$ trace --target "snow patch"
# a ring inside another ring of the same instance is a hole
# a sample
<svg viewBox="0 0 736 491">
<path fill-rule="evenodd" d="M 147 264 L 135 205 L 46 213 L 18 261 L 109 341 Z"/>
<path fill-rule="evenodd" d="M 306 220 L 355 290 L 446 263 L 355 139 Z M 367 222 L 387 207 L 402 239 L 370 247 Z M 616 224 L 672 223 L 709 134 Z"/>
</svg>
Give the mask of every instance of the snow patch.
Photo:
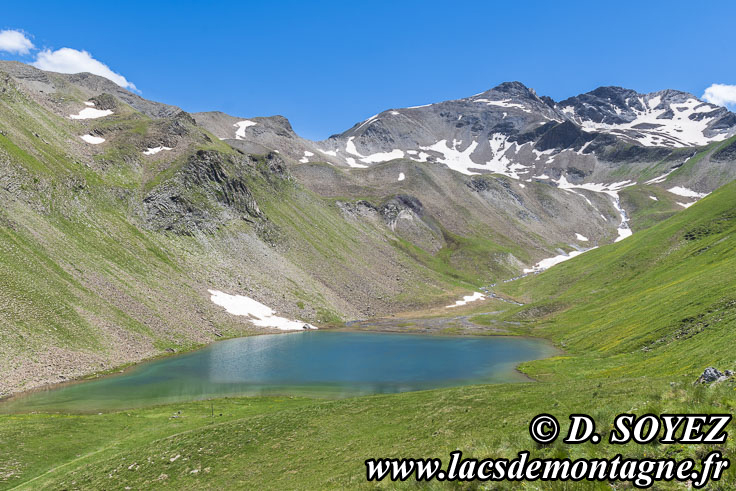
<svg viewBox="0 0 736 491">
<path fill-rule="evenodd" d="M 427 162 L 429 156 L 430 155 L 425 152 L 419 152 L 415 150 L 410 150 L 406 152 L 410 159 L 411 159 L 418 162 Z"/>
<path fill-rule="evenodd" d="M 644 183 L 646 184 L 655 184 L 663 182 L 670 174 L 676 170 L 676 168 L 670 170 L 664 174 L 649 180 Z"/>
<path fill-rule="evenodd" d="M 522 271 L 526 274 L 533 273 L 537 273 L 550 268 L 555 265 L 570 259 L 579 255 L 587 251 L 574 250 L 567 254 L 562 254 L 549 258 L 544 259 L 539 262 L 531 268 L 527 268 Z"/>
<path fill-rule="evenodd" d="M 80 120 L 89 119 L 95 119 L 107 116 L 113 114 L 113 110 L 100 110 L 92 107 L 88 107 L 83 109 L 76 115 L 69 115 L 70 119 Z"/>
<path fill-rule="evenodd" d="M 651 200 L 658 201 L 658 198 L 654 196 L 650 195 L 649 197 Z"/>
<path fill-rule="evenodd" d="M 680 196 L 693 198 L 697 198 L 699 199 L 704 197 L 709 193 L 699 193 L 684 187 L 676 186 L 668 189 L 669 192 Z"/>
<path fill-rule="evenodd" d="M 84 135 L 80 136 L 81 139 L 90 144 L 96 145 L 102 143 L 106 140 L 104 138 L 91 135 L 87 134 L 88 135 Z"/>
<path fill-rule="evenodd" d="M 483 98 L 478 98 L 473 101 L 479 103 L 484 103 L 490 106 L 495 106 L 507 108 L 516 108 L 528 113 L 533 112 L 523 105 L 518 103 L 511 102 L 511 99 L 497 100 L 491 100 Z"/>
<path fill-rule="evenodd" d="M 398 177 L 398 181 L 402 181 L 405 180 L 405 174 L 402 172 L 401 171 Z"/>
<path fill-rule="evenodd" d="M 666 105 L 660 106 L 661 99 L 658 95 L 646 101 L 642 97 L 638 100 L 645 109 L 642 111 L 632 108 L 636 118 L 629 122 L 618 124 L 597 123 L 589 120 L 579 121 L 585 131 L 606 131 L 632 139 L 644 146 L 655 146 L 678 147 L 705 145 L 714 141 L 722 141 L 728 137 L 728 133 L 720 133 L 713 136 L 705 136 L 708 125 L 715 119 L 711 117 L 689 117 L 699 113 L 715 111 L 717 106 L 705 103 L 695 98 L 691 98 L 684 102 L 672 107 L 676 111 L 671 119 L 664 116 L 671 108 Z M 564 107 L 563 112 L 570 113 Z"/>
<path fill-rule="evenodd" d="M 381 152 L 373 154 L 360 158 L 361 161 L 367 163 L 375 163 L 388 161 L 405 157 L 404 156 L 404 151 L 397 149 L 395 149 L 389 152 Z"/>
<path fill-rule="evenodd" d="M 267 306 L 248 297 L 240 295 L 231 295 L 215 290 L 208 290 L 211 296 L 211 301 L 217 305 L 223 307 L 229 313 L 233 315 L 250 317 L 249 319 L 255 326 L 275 328 L 282 330 L 293 330 L 316 329 L 316 327 L 304 322 L 297 320 L 292 320 L 282 317 L 276 316 L 273 310 Z"/>
<path fill-rule="evenodd" d="M 355 130 L 356 132 L 365 126 L 369 125 L 377 120 L 378 114 L 372 116 L 359 125 Z"/>
<path fill-rule="evenodd" d="M 477 141 L 472 142 L 465 150 L 458 150 L 456 144 L 456 139 L 451 147 L 445 138 L 427 147 L 419 147 L 425 150 L 430 150 L 440 153 L 442 157 L 438 158 L 438 162 L 442 163 L 451 169 L 467 175 L 474 175 L 479 173 L 470 171 L 469 168 L 480 166 L 471 160 L 470 155 L 474 152 L 478 145 Z"/>
<path fill-rule="evenodd" d="M 304 151 L 304 155 L 299 161 L 299 162 L 304 163 L 309 163 L 309 158 L 307 157 L 311 157 L 315 154 L 309 151 Z"/>
<path fill-rule="evenodd" d="M 471 295 L 464 296 L 462 300 L 455 301 L 455 304 L 446 306 L 445 308 L 452 308 L 465 305 L 472 302 L 485 298 L 484 294 L 480 292 L 475 292 Z"/>
<path fill-rule="evenodd" d="M 349 166 L 353 168 L 367 168 L 367 166 L 362 164 L 357 163 L 355 159 L 351 157 L 346 157 L 346 161 Z"/>
<path fill-rule="evenodd" d="M 158 147 L 154 147 L 148 148 L 144 151 L 143 152 L 144 155 L 153 155 L 165 150 L 168 151 L 168 150 L 172 150 L 172 148 L 164 146 L 160 146 Z"/>
<path fill-rule="evenodd" d="M 248 120 L 243 120 L 232 125 L 237 128 L 235 136 L 236 140 L 241 140 L 245 138 L 245 131 L 248 127 L 256 125 L 258 123 Z"/>
<path fill-rule="evenodd" d="M 578 233 L 575 234 L 577 240 L 580 241 L 587 242 L 589 239 L 586 237 Z"/>
<path fill-rule="evenodd" d="M 351 136 L 346 143 L 346 152 L 353 155 L 357 156 L 361 162 L 368 163 L 375 163 L 387 161 L 404 157 L 404 153 L 402 150 L 396 149 L 389 152 L 381 152 L 370 155 L 364 155 L 357 151 L 354 141 L 355 136 Z M 352 167 L 356 166 L 348 162 Z M 354 158 L 349 160 L 355 162 Z M 358 164 L 362 167 L 366 167 L 366 166 Z"/>
</svg>

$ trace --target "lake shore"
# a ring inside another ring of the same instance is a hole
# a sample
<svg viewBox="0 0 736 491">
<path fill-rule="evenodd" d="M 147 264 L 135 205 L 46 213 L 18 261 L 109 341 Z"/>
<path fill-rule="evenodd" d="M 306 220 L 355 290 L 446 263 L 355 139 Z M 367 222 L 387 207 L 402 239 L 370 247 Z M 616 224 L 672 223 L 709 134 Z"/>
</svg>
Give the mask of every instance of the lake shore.
<svg viewBox="0 0 736 491">
<path fill-rule="evenodd" d="M 527 338 L 531 337 L 508 332 L 502 329 L 475 324 L 469 320 L 470 315 L 448 316 L 444 317 L 432 316 L 432 312 L 413 312 L 392 317 L 351 321 L 339 326 L 329 326 L 321 331 L 344 332 L 364 332 L 427 335 L 445 337 L 497 336 L 504 337 Z M 136 362 L 127 363 L 107 370 L 90 373 L 58 382 L 46 384 L 26 390 L 19 390 L 0 399 L 0 406 L 6 402 L 19 399 L 38 392 L 60 389 L 69 386 L 101 379 L 107 377 L 120 376 L 143 365 L 205 349 L 222 341 L 243 338 L 243 335 L 215 340 L 213 343 L 207 343 L 176 352 L 164 352 Z M 246 337 L 270 334 L 294 334 L 302 331 L 269 330 L 256 332 Z M 515 372 L 529 381 L 534 380 L 516 368 Z M 550 344 L 550 348 L 559 353 L 559 349 Z M 428 317 L 420 317 L 425 313 Z"/>
</svg>

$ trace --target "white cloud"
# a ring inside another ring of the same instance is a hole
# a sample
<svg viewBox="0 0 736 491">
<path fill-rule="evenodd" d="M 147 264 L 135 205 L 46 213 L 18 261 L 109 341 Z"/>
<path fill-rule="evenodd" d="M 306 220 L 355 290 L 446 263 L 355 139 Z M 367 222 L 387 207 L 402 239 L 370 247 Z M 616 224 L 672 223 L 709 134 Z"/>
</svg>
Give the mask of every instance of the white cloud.
<svg viewBox="0 0 736 491">
<path fill-rule="evenodd" d="M 702 97 L 706 101 L 719 106 L 736 106 L 736 85 L 718 84 L 713 84 L 706 89 Z"/>
<path fill-rule="evenodd" d="M 62 48 L 54 51 L 46 49 L 38 53 L 36 60 L 31 64 L 40 69 L 50 71 L 69 74 L 87 72 L 107 78 L 122 87 L 134 90 L 137 90 L 134 84 L 130 82 L 123 76 L 114 72 L 105 64 L 95 59 L 86 51 L 81 51 L 70 48 Z"/>
<path fill-rule="evenodd" d="M 31 50 L 35 48 L 33 44 L 26 36 L 23 32 L 16 30 L 2 30 L 0 33 L 0 51 L 22 55 L 27 55 Z"/>
</svg>

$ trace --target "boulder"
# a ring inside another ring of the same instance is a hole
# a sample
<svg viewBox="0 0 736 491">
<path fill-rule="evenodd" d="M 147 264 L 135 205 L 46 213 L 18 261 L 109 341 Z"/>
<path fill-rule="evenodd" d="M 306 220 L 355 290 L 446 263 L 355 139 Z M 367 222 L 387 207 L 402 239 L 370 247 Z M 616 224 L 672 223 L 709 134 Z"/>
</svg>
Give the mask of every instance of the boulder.
<svg viewBox="0 0 736 491">
<path fill-rule="evenodd" d="M 724 377 L 724 374 L 714 367 L 707 367 L 701 375 L 696 381 L 695 384 L 707 384 L 715 382 Z"/>
</svg>

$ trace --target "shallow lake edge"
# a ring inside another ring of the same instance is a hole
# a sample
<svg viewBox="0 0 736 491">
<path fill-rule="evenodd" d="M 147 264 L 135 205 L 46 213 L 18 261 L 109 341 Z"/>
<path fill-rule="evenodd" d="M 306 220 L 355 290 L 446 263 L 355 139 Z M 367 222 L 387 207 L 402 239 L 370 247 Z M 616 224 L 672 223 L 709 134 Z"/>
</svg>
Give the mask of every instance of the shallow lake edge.
<svg viewBox="0 0 736 491">
<path fill-rule="evenodd" d="M 564 354 L 564 350 L 547 339 L 540 337 L 526 335 L 506 334 L 491 334 L 487 335 L 433 332 L 416 332 L 397 330 L 388 331 L 383 329 L 367 327 L 358 329 L 347 325 L 336 327 L 328 327 L 315 330 L 289 330 L 258 331 L 246 336 L 240 335 L 236 336 L 219 338 L 208 343 L 197 344 L 175 352 L 163 352 L 153 356 L 100 371 L 88 373 L 57 382 L 45 384 L 30 389 L 17 391 L 0 397 L 0 414 L 22 414 L 37 413 L 60 414 L 69 413 L 69 411 L 7 411 L 2 407 L 7 403 L 17 399 L 21 399 L 31 394 L 59 389 L 65 387 L 90 382 L 104 378 L 123 376 L 130 371 L 150 363 L 203 350 L 217 343 L 256 336 L 277 335 L 290 335 L 309 332 L 359 332 L 387 335 L 403 335 L 428 336 L 442 338 L 483 338 L 487 337 L 502 338 L 528 339 L 542 342 L 547 345 L 550 351 L 548 355 L 537 359 L 543 359 Z M 526 383 L 538 381 L 518 369 L 519 365 L 526 362 L 519 362 L 514 366 L 513 370 L 526 380 L 522 382 L 496 382 L 496 384 L 507 383 Z M 286 396 L 337 399 L 342 398 L 331 395 L 319 395 L 315 394 L 310 396 L 303 396 L 291 394 L 268 394 L 268 396 Z M 188 402 L 212 400 L 222 397 L 212 397 L 201 399 L 194 399 Z M 263 397 L 263 395 L 241 395 L 228 398 L 251 397 Z M 94 411 L 95 412 L 116 412 L 120 410 Z M 349 397 L 366 397 L 366 395 L 348 396 Z M 157 404 L 146 407 L 155 407 L 161 405 Z M 438 389 L 422 389 L 426 390 L 440 390 Z"/>
</svg>

